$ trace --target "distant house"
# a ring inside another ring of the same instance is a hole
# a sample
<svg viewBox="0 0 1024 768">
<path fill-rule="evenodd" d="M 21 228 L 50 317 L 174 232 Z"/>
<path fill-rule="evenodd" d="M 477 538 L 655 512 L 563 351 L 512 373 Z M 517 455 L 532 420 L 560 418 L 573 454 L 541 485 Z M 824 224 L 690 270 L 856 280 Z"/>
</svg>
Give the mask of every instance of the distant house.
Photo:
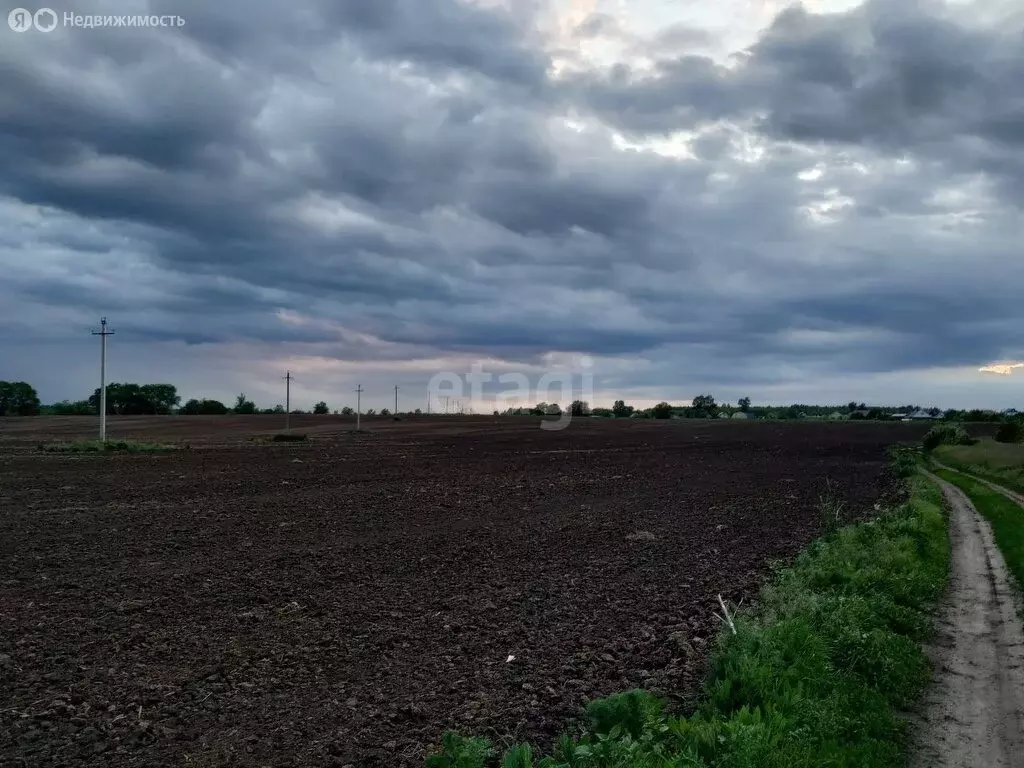
<svg viewBox="0 0 1024 768">
<path fill-rule="evenodd" d="M 937 420 L 942 417 L 934 415 L 923 409 L 917 409 L 917 410 L 907 415 L 906 418 L 910 420 Z"/>
<path fill-rule="evenodd" d="M 909 413 L 895 413 L 891 414 L 891 418 L 895 420 L 909 420 Z"/>
<path fill-rule="evenodd" d="M 835 411 L 829 414 L 828 418 L 832 420 L 841 420 L 846 418 L 846 414 L 839 411 Z"/>
<path fill-rule="evenodd" d="M 731 419 L 749 419 L 749 414 L 745 412 L 741 411 L 737 411 L 732 414 Z"/>
<path fill-rule="evenodd" d="M 859 419 L 867 419 L 871 411 L 862 409 L 853 411 L 849 414 L 850 418 Z"/>
</svg>

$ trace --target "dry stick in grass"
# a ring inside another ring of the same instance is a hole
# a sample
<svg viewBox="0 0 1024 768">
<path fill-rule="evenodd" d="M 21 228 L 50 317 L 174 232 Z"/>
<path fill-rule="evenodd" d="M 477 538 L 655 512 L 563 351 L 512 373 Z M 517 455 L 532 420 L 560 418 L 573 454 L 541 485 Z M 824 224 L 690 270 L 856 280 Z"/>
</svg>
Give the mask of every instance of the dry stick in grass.
<svg viewBox="0 0 1024 768">
<path fill-rule="evenodd" d="M 722 610 L 722 616 L 717 613 L 713 614 L 724 624 L 729 627 L 730 631 L 735 635 L 737 632 L 733 619 L 729 613 L 728 609 L 720 593 L 717 598 Z"/>
</svg>

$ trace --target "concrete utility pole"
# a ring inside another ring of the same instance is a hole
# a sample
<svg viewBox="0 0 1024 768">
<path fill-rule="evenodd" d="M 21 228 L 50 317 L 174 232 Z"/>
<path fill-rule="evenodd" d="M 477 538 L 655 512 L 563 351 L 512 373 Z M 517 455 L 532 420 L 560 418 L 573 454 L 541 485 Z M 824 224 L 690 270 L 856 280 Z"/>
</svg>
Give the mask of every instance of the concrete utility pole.
<svg viewBox="0 0 1024 768">
<path fill-rule="evenodd" d="M 286 404 L 285 408 L 286 414 L 286 419 L 285 432 L 290 431 L 290 384 L 293 379 L 290 375 L 290 369 L 284 378 L 286 381 Z"/>
<path fill-rule="evenodd" d="M 114 330 L 107 330 L 107 320 L 104 316 L 101 320 L 101 327 L 100 331 L 92 331 L 92 335 L 97 335 L 101 337 L 101 376 L 100 399 L 99 409 L 100 413 L 100 441 L 106 441 L 106 409 L 107 396 L 105 376 L 106 352 L 106 347 L 107 337 L 114 334 Z"/>
<path fill-rule="evenodd" d="M 357 387 L 357 428 L 357 432 L 360 428 L 361 416 L 361 394 L 363 390 L 360 383 Z"/>
<path fill-rule="evenodd" d="M 395 402 L 394 415 L 397 416 L 398 414 L 398 395 L 399 387 L 397 384 L 395 387 Z"/>
</svg>

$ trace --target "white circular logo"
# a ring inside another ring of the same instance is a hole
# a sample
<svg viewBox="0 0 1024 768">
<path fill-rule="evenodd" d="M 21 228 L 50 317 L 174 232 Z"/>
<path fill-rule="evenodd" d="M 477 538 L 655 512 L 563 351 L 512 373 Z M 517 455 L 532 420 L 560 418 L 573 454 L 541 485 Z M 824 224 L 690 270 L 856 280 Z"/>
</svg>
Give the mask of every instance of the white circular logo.
<svg viewBox="0 0 1024 768">
<path fill-rule="evenodd" d="M 29 11 L 23 8 L 15 8 L 8 13 L 8 23 L 10 28 L 16 32 L 25 32 L 32 28 L 33 24 L 33 14 Z"/>
<path fill-rule="evenodd" d="M 34 24 L 37 29 L 42 32 L 50 32 L 56 27 L 58 22 L 56 13 L 52 9 L 46 8 L 42 8 L 34 14 L 33 19 Z"/>
</svg>

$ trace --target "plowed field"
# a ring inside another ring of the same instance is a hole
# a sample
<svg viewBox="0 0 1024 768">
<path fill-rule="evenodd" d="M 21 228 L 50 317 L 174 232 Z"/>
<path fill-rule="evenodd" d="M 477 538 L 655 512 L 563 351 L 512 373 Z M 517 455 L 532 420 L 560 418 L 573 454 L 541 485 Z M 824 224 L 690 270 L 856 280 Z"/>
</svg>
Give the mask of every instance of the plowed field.
<svg viewBox="0 0 1024 768">
<path fill-rule="evenodd" d="M 36 442 L 91 434 L 94 419 L 0 419 L 0 766 L 416 766 L 448 727 L 490 736 L 497 742 L 528 737 L 546 746 L 588 699 L 639 685 L 684 701 L 696 690 L 715 628 L 716 596 L 750 599 L 772 560 L 790 557 L 820 532 L 819 498 L 829 477 L 854 513 L 869 511 L 887 488 L 885 445 L 921 437 L 919 425 L 578 421 L 562 432 L 540 431 L 535 420 L 475 418 L 366 422 L 372 434 L 356 434 L 338 417 L 296 417 L 292 426 L 310 434 L 307 444 L 263 444 L 250 439 L 279 427 L 273 417 L 112 418 L 110 436 L 189 443 L 191 449 L 165 454 L 82 456 L 37 453 Z"/>
</svg>

